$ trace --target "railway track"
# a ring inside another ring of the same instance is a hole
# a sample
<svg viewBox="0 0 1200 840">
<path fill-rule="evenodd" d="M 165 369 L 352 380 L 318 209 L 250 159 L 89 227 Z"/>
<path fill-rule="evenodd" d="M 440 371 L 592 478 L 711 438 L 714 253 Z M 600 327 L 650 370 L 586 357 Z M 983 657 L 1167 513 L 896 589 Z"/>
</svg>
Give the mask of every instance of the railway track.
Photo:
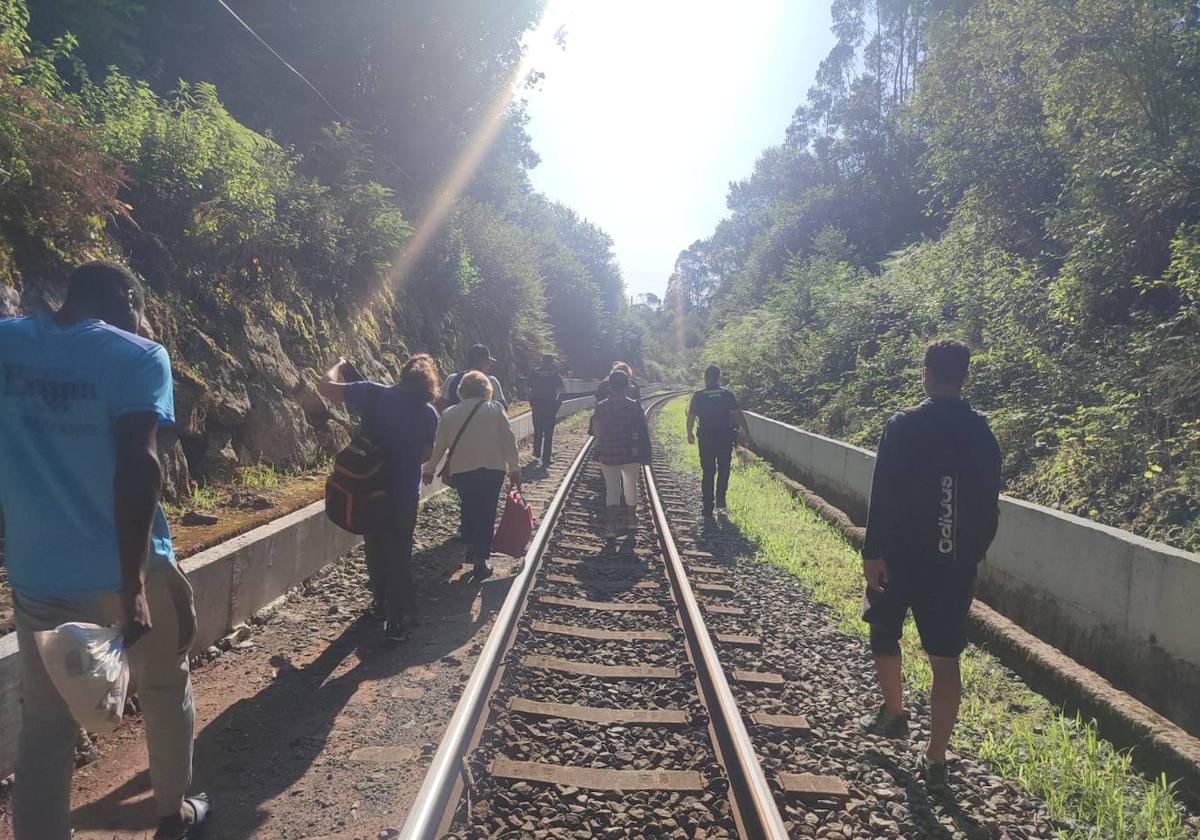
<svg viewBox="0 0 1200 840">
<path fill-rule="evenodd" d="M 680 552 L 667 522 L 695 515 L 672 488 L 658 488 L 652 468 L 644 468 L 639 490 L 641 515 L 637 533 L 606 546 L 598 521 L 603 511 L 603 480 L 588 443 L 580 453 L 547 512 L 443 738 L 401 836 L 407 838 L 603 837 L 744 838 L 779 840 L 789 836 L 719 659 L 718 650 L 756 646 L 754 636 L 710 635 L 704 616 L 736 614 L 725 602 L 733 593 L 716 558 L 699 552 Z M 782 675 L 740 669 L 733 679 L 775 685 Z M 789 730 L 797 721 L 776 715 L 755 723 Z"/>
</svg>

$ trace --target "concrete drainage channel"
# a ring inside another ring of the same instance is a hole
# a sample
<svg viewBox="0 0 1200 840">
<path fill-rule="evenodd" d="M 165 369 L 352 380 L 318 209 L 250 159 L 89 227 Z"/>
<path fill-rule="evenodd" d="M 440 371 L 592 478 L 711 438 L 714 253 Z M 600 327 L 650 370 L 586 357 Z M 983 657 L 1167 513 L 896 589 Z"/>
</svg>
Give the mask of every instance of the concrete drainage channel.
<svg viewBox="0 0 1200 840">
<path fill-rule="evenodd" d="M 319 501 L 184 560 L 181 565 L 195 589 L 198 626 L 194 651 L 199 651 L 226 636 L 256 612 L 358 545 L 362 539 L 338 529 L 324 515 L 324 501 Z M 0 637 L 0 779 L 10 775 L 15 765 L 18 735 L 20 730 L 19 663 L 16 632 Z M 559 416 L 564 418 L 591 408 L 593 400 L 590 395 L 564 401 Z M 511 419 L 519 442 L 532 436 L 532 416 L 528 412 Z M 424 497 L 433 496 L 445 489 L 437 480 L 422 492 Z M 653 385 L 646 388 L 647 394 L 662 390 L 662 386 Z"/>
</svg>

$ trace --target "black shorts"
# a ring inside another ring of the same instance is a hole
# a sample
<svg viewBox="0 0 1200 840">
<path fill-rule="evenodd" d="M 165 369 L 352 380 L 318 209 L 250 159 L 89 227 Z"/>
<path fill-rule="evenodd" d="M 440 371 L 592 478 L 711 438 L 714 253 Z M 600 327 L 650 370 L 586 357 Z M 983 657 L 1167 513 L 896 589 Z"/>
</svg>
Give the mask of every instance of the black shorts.
<svg viewBox="0 0 1200 840">
<path fill-rule="evenodd" d="M 864 599 L 863 618 L 870 626 L 870 643 L 872 652 L 881 655 L 897 655 L 906 614 L 911 608 L 924 651 L 932 656 L 958 657 L 967 646 L 966 627 L 976 579 L 976 565 L 972 563 L 947 566 L 936 562 L 922 562 L 888 563 L 888 582 L 883 592 L 872 591 L 868 586 Z"/>
</svg>

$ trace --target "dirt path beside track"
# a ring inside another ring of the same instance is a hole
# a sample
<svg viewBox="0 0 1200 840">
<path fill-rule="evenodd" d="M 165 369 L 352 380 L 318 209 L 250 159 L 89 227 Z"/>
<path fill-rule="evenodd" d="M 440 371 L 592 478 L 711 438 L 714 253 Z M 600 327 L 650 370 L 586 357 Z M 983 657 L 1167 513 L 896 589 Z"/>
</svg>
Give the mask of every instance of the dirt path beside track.
<svg viewBox="0 0 1200 840">
<path fill-rule="evenodd" d="M 194 669 L 197 716 L 194 791 L 207 791 L 215 804 L 208 836 L 225 840 L 268 838 L 275 840 L 376 838 L 401 823 L 509 585 L 517 561 L 493 556 L 496 576 L 481 585 L 462 579 L 462 546 L 451 540 L 457 526 L 457 501 L 445 493 L 423 507 L 414 562 L 419 606 L 411 639 L 398 647 L 387 647 L 376 623 L 361 616 L 369 601 L 361 549 L 329 567 L 263 614 L 249 637 Z M 74 823 L 78 840 L 150 838 L 154 821 L 140 720 L 98 743 L 100 759 L 75 772 Z M 564 421 L 556 437 L 559 455 L 549 472 L 527 472 L 526 496 L 538 512 L 545 507 L 585 437 L 582 421 Z M 0 840 L 11 837 L 7 801 L 0 799 Z"/>
</svg>

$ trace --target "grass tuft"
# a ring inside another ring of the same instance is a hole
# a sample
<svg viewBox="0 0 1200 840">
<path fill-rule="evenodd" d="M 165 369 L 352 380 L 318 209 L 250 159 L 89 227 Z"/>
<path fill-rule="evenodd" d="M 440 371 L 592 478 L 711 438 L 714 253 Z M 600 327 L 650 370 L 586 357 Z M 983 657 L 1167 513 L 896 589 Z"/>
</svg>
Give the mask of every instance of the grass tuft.
<svg viewBox="0 0 1200 840">
<path fill-rule="evenodd" d="M 964 695 L 954 749 L 972 756 L 1044 801 L 1053 816 L 1077 826 L 1058 835 L 1065 840 L 1200 840 L 1200 823 L 1186 813 L 1165 777 L 1150 781 L 1133 768 L 1129 752 L 1118 750 L 1099 736 L 1095 722 L 1065 716 L 1060 709 L 1025 685 L 988 653 L 971 645 L 961 659 Z M 800 502 L 760 462 L 744 461 L 735 465 L 727 495 L 730 519 L 754 548 L 756 560 L 773 564 L 794 576 L 813 599 L 832 607 L 842 631 L 866 637 L 868 627 L 859 619 L 863 582 L 857 552 L 830 526 Z M 654 431 L 657 440 L 679 469 L 700 474 L 697 448 L 685 444 L 683 400 L 674 400 L 664 408 Z M 902 644 L 906 689 L 927 692 L 932 676 L 910 618 Z"/>
</svg>

